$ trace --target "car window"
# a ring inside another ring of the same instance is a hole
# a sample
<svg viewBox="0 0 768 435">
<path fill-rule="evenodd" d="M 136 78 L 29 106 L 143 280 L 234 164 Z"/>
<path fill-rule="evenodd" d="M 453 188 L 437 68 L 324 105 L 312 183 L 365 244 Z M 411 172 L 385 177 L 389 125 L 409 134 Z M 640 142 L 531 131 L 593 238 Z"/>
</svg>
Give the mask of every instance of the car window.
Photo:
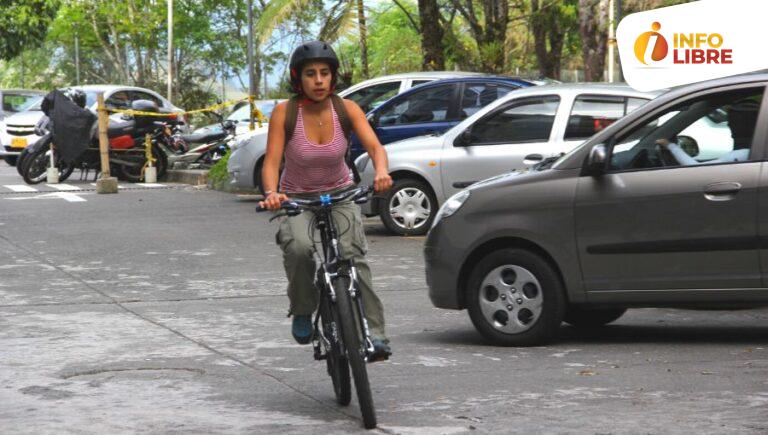
<svg viewBox="0 0 768 435">
<path fill-rule="evenodd" d="M 727 163 L 745 162 L 753 158 L 750 153 L 760 105 L 763 95 L 763 87 L 742 90 L 714 93 L 679 104 L 655 116 L 622 138 L 618 139 L 613 147 L 610 162 L 611 169 L 617 171 Z"/>
<path fill-rule="evenodd" d="M 469 145 L 476 145 L 533 142 L 545 142 L 549 140 L 556 113 L 561 99 L 556 96 L 543 96 L 517 101 L 505 106 L 489 116 L 472 125 Z"/>
<path fill-rule="evenodd" d="M 462 95 L 460 115 L 462 119 L 469 117 L 485 106 L 513 90 L 512 88 L 496 85 L 498 84 L 479 84 L 475 85 L 467 84 L 465 87 Z"/>
<path fill-rule="evenodd" d="M 569 118 L 564 137 L 565 140 L 587 139 L 649 100 L 634 98 L 626 98 L 622 96 L 598 95 L 579 95 L 575 100 Z"/>
<path fill-rule="evenodd" d="M 2 110 L 8 112 L 20 112 L 26 110 L 37 102 L 42 96 L 34 94 L 4 93 L 2 96 Z"/>
<path fill-rule="evenodd" d="M 360 106 L 364 113 L 367 113 L 399 93 L 401 82 L 399 81 L 390 82 L 382 83 L 366 87 L 348 94 L 344 98 L 349 99 L 355 102 Z"/>
<path fill-rule="evenodd" d="M 110 97 L 105 100 L 105 104 L 108 108 L 123 109 L 129 109 L 131 100 L 127 91 L 120 91 L 113 93 Z"/>
<path fill-rule="evenodd" d="M 383 109 L 379 115 L 379 121 L 381 126 L 390 125 L 411 124 L 418 123 L 447 121 L 454 88 L 453 84 L 431 87 L 427 89 L 418 90 Z"/>
<path fill-rule="evenodd" d="M 163 102 L 158 98 L 148 93 L 139 91 L 133 91 L 133 96 L 132 101 L 141 100 L 147 100 L 155 102 L 158 106 L 159 107 L 164 107 Z"/>
</svg>

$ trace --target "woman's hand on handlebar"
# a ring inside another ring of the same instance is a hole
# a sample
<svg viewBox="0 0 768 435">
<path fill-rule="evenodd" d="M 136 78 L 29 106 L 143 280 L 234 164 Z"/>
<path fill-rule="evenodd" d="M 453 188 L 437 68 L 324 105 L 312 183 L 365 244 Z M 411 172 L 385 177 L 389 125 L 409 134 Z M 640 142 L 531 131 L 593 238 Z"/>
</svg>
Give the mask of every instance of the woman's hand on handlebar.
<svg viewBox="0 0 768 435">
<path fill-rule="evenodd" d="M 393 183 L 391 176 L 385 171 L 377 172 L 374 179 L 374 185 L 373 185 L 375 193 L 381 193 L 391 188 Z"/>
<path fill-rule="evenodd" d="M 276 211 L 280 209 L 283 202 L 289 200 L 288 196 L 282 193 L 276 192 L 272 192 L 266 196 L 264 200 L 259 202 L 259 206 L 267 209 L 271 211 Z"/>
</svg>

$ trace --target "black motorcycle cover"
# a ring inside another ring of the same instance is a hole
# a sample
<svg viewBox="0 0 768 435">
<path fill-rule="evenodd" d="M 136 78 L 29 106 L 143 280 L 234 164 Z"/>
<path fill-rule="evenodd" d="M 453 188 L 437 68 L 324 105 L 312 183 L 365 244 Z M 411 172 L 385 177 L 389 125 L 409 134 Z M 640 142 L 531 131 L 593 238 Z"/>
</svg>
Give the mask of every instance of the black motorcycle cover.
<svg viewBox="0 0 768 435">
<path fill-rule="evenodd" d="M 90 110 L 79 107 L 58 90 L 54 90 L 45 97 L 41 107 L 42 111 L 51 118 L 53 125 L 53 141 L 62 160 L 68 163 L 74 163 L 87 148 L 91 139 L 91 133 L 93 125 L 97 118 Z"/>
</svg>

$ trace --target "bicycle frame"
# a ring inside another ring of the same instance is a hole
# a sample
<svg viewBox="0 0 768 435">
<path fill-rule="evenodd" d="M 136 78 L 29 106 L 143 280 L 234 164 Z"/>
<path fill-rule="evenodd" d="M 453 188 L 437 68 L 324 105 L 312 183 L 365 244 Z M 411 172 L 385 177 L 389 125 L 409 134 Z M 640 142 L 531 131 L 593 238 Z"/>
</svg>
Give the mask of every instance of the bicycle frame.
<svg viewBox="0 0 768 435">
<path fill-rule="evenodd" d="M 333 306 L 336 302 L 338 296 L 334 290 L 333 281 L 341 275 L 348 275 L 350 284 L 347 292 L 354 302 L 357 309 L 359 325 L 364 337 L 364 354 L 367 361 L 374 350 L 362 300 L 358 290 L 357 270 L 352 259 L 345 259 L 340 247 L 338 231 L 333 216 L 333 206 L 329 195 L 323 195 L 320 200 L 324 202 L 318 207 L 311 210 L 316 216 L 315 228 L 319 230 L 321 239 L 322 257 L 315 246 L 314 250 L 315 254 L 320 260 L 320 271 L 322 272 L 323 282 L 316 282 L 321 298 L 327 297 Z M 314 319 L 315 331 L 318 331 L 317 327 L 320 315 L 319 309 Z"/>
</svg>

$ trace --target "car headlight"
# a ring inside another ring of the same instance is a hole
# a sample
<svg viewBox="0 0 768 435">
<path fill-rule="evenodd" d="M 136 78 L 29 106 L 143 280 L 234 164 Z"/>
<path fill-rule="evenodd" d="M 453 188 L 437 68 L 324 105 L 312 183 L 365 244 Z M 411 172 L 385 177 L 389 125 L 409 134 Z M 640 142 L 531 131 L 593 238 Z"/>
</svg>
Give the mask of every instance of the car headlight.
<svg viewBox="0 0 768 435">
<path fill-rule="evenodd" d="M 442 205 L 437 214 L 433 222 L 433 227 L 443 218 L 448 217 L 455 213 L 466 201 L 470 195 L 470 190 L 464 190 L 457 193 L 451 197 Z"/>
</svg>

